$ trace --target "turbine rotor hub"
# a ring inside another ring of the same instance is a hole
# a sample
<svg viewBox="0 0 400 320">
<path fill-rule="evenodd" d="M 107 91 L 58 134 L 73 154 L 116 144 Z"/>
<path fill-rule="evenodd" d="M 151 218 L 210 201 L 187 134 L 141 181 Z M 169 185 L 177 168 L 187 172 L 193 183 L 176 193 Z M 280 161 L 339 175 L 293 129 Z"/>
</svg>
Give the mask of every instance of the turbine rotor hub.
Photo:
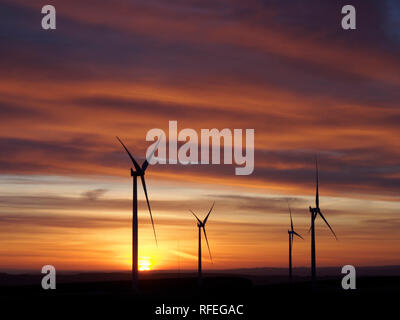
<svg viewBox="0 0 400 320">
<path fill-rule="evenodd" d="M 140 171 L 134 170 L 131 168 L 131 175 L 132 177 L 137 176 L 135 177 L 144 176 L 144 171 Z"/>
</svg>

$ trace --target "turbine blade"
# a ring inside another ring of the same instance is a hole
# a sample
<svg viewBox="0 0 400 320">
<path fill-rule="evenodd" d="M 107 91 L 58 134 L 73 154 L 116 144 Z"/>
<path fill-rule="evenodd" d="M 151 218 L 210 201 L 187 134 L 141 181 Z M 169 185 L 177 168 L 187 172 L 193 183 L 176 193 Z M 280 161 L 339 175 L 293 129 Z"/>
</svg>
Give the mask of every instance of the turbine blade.
<svg viewBox="0 0 400 320">
<path fill-rule="evenodd" d="M 318 167 L 318 161 L 316 156 L 315 160 L 316 170 L 316 201 L 315 199 L 316 203 L 316 208 L 319 208 L 319 184 Z"/>
<path fill-rule="evenodd" d="M 316 213 L 315 213 L 314 217 L 314 221 L 316 219 L 318 214 Z M 318 208 L 318 210 L 319 210 L 319 209 Z"/>
<path fill-rule="evenodd" d="M 146 185 L 144 176 L 142 174 L 141 177 L 142 185 L 143 187 L 147 203 L 148 208 L 150 215 L 152 225 L 155 239 L 156 243 L 157 247 L 158 245 L 158 243 L 155 228 L 153 219 L 150 205 L 148 197 Z"/>
<path fill-rule="evenodd" d="M 320 210 L 318 212 L 321 217 L 327 225 L 335 237 L 337 241 L 338 240 L 336 235 L 335 233 L 325 218 Z"/>
<path fill-rule="evenodd" d="M 313 215 L 313 220 L 315 220 L 317 216 L 317 213 L 313 213 L 312 210 L 311 212 Z M 309 234 L 312 228 L 311 225 L 308 231 Z M 311 208 L 309 209 L 311 210 Z"/>
<path fill-rule="evenodd" d="M 289 203 L 290 202 L 287 202 L 290 215 L 291 227 L 291 231 L 293 231 L 294 230 L 293 225 L 292 215 L 291 210 Z"/>
<path fill-rule="evenodd" d="M 304 239 L 301 235 L 294 231 L 293 230 L 293 234 L 304 240 Z"/>
<path fill-rule="evenodd" d="M 118 136 L 116 137 L 124 148 L 125 150 L 128 154 L 134 166 L 137 171 L 140 171 L 141 169 L 140 167 L 131 154 L 127 148 L 123 143 Z"/>
<path fill-rule="evenodd" d="M 215 203 L 214 201 L 206 217 L 203 222 L 204 226 L 205 225 L 210 214 L 213 209 L 214 205 L 215 205 Z"/>
<path fill-rule="evenodd" d="M 208 249 L 211 261 L 213 264 L 213 262 L 210 249 L 209 244 L 206 233 L 204 224 L 202 227 L 204 232 L 205 237 Z"/>
<path fill-rule="evenodd" d="M 162 138 L 159 138 L 153 150 L 149 155 L 144 162 L 142 166 L 142 170 L 145 171 L 149 164 L 149 162 L 153 156 L 158 147 L 159 143 L 160 143 Z"/>
<path fill-rule="evenodd" d="M 202 222 L 192 210 L 189 210 L 195 217 L 197 219 L 200 224 L 202 224 Z"/>
</svg>

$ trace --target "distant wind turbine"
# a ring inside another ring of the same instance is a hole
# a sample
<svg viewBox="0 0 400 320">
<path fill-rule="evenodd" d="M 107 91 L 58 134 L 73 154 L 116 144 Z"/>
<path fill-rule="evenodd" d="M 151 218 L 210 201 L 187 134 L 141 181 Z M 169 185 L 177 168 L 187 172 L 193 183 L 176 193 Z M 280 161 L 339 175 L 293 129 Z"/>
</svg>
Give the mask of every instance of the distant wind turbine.
<svg viewBox="0 0 400 320">
<path fill-rule="evenodd" d="M 137 194 L 137 177 L 140 177 L 145 195 L 153 229 L 155 240 L 157 245 L 157 240 L 155 228 L 150 205 L 148 197 L 146 185 L 144 176 L 150 160 L 154 154 L 156 150 L 161 139 L 159 139 L 153 150 L 149 156 L 143 163 L 141 168 L 137 163 L 127 148 L 119 138 L 120 137 L 116 137 L 123 147 L 127 153 L 131 160 L 134 166 L 135 170 L 134 171 L 131 167 L 130 172 L 133 179 L 133 199 L 132 234 L 132 286 L 134 291 L 138 291 L 138 217 Z"/>
<path fill-rule="evenodd" d="M 320 210 L 319 205 L 319 188 L 318 167 L 318 163 L 316 158 L 315 162 L 316 168 L 316 191 L 315 208 L 309 207 L 309 210 L 311 214 L 311 225 L 310 229 L 311 233 L 311 270 L 312 282 L 315 283 L 316 279 L 316 260 L 315 239 L 315 220 L 317 217 L 319 215 L 327 225 L 335 237 L 337 241 L 337 237 L 335 233 L 325 218 Z"/>
<path fill-rule="evenodd" d="M 301 235 L 294 231 L 292 216 L 291 209 L 289 204 L 288 202 L 288 207 L 290 215 L 291 228 L 292 229 L 288 230 L 289 240 L 289 278 L 291 282 L 292 280 L 292 248 L 293 244 L 294 236 L 295 235 L 304 240 L 304 239 Z"/>
<path fill-rule="evenodd" d="M 198 234 L 198 284 L 201 285 L 202 281 L 202 263 L 201 244 L 201 229 L 203 229 L 204 234 L 208 249 L 211 261 L 212 261 L 212 258 L 210 249 L 206 233 L 205 226 L 206 223 L 210 214 L 213 209 L 215 202 L 214 202 L 211 207 L 207 215 L 203 221 L 200 220 L 195 213 L 191 210 L 190 211 L 194 216 L 197 220 Z"/>
</svg>

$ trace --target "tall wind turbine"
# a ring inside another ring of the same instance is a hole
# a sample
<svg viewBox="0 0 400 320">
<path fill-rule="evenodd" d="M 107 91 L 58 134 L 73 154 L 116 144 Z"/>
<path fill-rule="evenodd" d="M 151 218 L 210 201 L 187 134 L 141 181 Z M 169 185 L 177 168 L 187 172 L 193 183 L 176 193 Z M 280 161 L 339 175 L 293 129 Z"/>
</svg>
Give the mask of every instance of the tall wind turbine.
<svg viewBox="0 0 400 320">
<path fill-rule="evenodd" d="M 288 202 L 288 207 L 290 215 L 291 230 L 288 230 L 289 240 L 289 278 L 291 282 L 292 280 L 292 248 L 293 244 L 294 236 L 295 235 L 300 238 L 304 240 L 304 239 L 301 235 L 294 231 L 293 222 L 292 218 L 291 209 L 289 204 Z"/>
<path fill-rule="evenodd" d="M 310 229 L 311 233 L 311 270 L 312 282 L 315 283 L 316 277 L 316 261 L 315 238 L 315 220 L 317 217 L 319 215 L 327 225 L 335 237 L 337 241 L 337 237 L 335 233 L 323 215 L 320 209 L 319 204 L 319 188 L 318 167 L 318 163 L 316 158 L 316 191 L 315 208 L 309 207 L 309 210 L 311 214 L 311 225 Z"/>
<path fill-rule="evenodd" d="M 212 258 L 210 249 L 206 233 L 205 226 L 205 225 L 210 214 L 213 209 L 215 202 L 214 202 L 211 207 L 207 215 L 203 221 L 200 220 L 195 213 L 191 210 L 190 211 L 194 216 L 197 220 L 198 234 L 198 284 L 201 285 L 202 279 L 202 263 L 201 244 L 201 230 L 203 229 L 204 234 L 208 249 L 211 261 L 212 261 Z"/>
<path fill-rule="evenodd" d="M 133 209 L 132 222 L 132 286 L 134 291 L 138 291 L 138 217 L 137 194 L 137 178 L 140 177 L 145 195 L 153 229 L 155 240 L 157 245 L 157 239 L 150 205 L 148 197 L 146 185 L 144 176 L 150 160 L 154 154 L 160 141 L 159 139 L 154 149 L 149 156 L 143 163 L 141 167 L 140 167 L 127 148 L 119 138 L 120 137 L 116 137 L 123 147 L 127 153 L 131 160 L 134 166 L 135 170 L 134 171 L 131 167 L 130 172 L 133 179 L 133 201 L 132 205 Z"/>
</svg>

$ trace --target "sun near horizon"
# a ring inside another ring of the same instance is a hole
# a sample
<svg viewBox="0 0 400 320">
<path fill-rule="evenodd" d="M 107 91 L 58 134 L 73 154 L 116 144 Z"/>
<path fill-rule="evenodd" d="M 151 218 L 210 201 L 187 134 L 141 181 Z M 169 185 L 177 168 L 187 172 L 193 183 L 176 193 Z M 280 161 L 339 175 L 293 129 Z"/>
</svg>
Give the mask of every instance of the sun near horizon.
<svg viewBox="0 0 400 320">
<path fill-rule="evenodd" d="M 139 266 L 139 271 L 148 271 L 152 270 L 152 265 L 151 258 L 149 257 L 141 257 L 138 262 Z"/>
</svg>

